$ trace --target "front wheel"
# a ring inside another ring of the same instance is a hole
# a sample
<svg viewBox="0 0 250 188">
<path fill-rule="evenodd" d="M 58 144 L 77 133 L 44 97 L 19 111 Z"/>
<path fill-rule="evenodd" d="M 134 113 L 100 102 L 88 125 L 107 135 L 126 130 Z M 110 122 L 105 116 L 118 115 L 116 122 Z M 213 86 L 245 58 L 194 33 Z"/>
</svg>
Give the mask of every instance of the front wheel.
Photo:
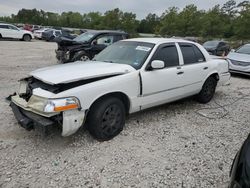
<svg viewBox="0 0 250 188">
<path fill-rule="evenodd" d="M 197 101 L 201 103 L 205 103 L 203 104 L 210 102 L 214 95 L 216 89 L 217 83 L 216 79 L 213 77 L 209 77 L 205 82 L 200 92 L 197 96 Z"/>
<path fill-rule="evenodd" d="M 23 36 L 23 40 L 26 41 L 31 41 L 31 36 L 26 34 L 26 35 Z"/>
<path fill-rule="evenodd" d="M 74 61 L 86 61 L 91 60 L 90 55 L 85 52 L 82 52 L 74 58 Z"/>
<path fill-rule="evenodd" d="M 117 98 L 113 97 L 109 97 L 96 102 L 91 108 L 87 118 L 88 128 L 88 129 L 92 136 L 101 141 L 104 141 L 109 140 L 118 135 L 123 129 L 125 122 L 125 108 L 123 103 Z"/>
</svg>

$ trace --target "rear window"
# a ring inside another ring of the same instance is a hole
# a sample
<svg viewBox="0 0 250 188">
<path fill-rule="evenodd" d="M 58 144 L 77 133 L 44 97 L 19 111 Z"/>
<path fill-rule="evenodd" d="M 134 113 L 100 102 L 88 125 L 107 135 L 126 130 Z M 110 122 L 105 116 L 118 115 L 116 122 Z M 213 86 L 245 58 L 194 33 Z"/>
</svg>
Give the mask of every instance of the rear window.
<svg viewBox="0 0 250 188">
<path fill-rule="evenodd" d="M 205 58 L 201 51 L 198 48 L 198 47 L 192 44 L 189 44 L 181 43 L 179 44 L 181 49 L 184 61 L 184 64 L 192 64 L 202 62 L 206 61 L 205 60 Z"/>
</svg>

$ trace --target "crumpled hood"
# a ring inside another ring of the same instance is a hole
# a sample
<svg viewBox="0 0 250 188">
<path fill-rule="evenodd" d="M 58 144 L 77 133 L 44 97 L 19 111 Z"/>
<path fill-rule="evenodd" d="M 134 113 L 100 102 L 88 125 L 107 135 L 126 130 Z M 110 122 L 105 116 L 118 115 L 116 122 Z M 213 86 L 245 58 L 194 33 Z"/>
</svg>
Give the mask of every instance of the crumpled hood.
<svg viewBox="0 0 250 188">
<path fill-rule="evenodd" d="M 128 65 L 123 64 L 109 63 L 104 62 L 92 61 L 85 62 L 77 61 L 78 62 L 51 66 L 49 67 L 39 69 L 30 73 L 31 76 L 46 83 L 54 85 L 55 84 L 68 83 L 81 80 L 85 80 L 93 78 L 123 74 L 131 72 L 136 70 L 134 68 Z"/>
<path fill-rule="evenodd" d="M 239 61 L 246 62 L 250 62 L 250 55 L 246 54 L 237 53 L 233 52 L 230 52 L 227 57 L 229 59 Z"/>
</svg>

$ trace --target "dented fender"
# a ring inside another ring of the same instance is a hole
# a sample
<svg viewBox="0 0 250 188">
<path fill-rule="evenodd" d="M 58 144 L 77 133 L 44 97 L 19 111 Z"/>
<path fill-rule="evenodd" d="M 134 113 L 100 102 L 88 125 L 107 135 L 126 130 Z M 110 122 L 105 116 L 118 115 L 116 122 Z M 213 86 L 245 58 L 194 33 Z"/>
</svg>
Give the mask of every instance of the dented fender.
<svg viewBox="0 0 250 188">
<path fill-rule="evenodd" d="M 71 135 L 78 131 L 79 128 L 84 124 L 86 115 L 85 110 L 80 110 L 76 109 L 74 110 L 64 111 L 63 114 L 63 119 L 62 132 L 62 136 L 66 137 Z"/>
</svg>

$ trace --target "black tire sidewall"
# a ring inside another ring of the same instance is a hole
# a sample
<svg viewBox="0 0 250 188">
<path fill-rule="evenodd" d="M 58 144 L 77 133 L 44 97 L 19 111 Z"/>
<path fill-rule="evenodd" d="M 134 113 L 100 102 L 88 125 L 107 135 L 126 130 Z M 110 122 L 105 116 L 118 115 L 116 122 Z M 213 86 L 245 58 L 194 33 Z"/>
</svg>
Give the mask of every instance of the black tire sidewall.
<svg viewBox="0 0 250 188">
<path fill-rule="evenodd" d="M 75 61 L 78 60 L 80 61 L 81 57 L 86 56 L 90 59 L 88 60 L 91 60 L 90 56 L 85 52 L 84 51 L 82 52 L 74 58 Z"/>
<path fill-rule="evenodd" d="M 123 129 L 125 122 L 125 109 L 124 105 L 120 99 L 113 97 L 108 97 L 96 102 L 91 108 L 88 114 L 87 120 L 88 128 L 89 131 L 91 135 L 100 141 L 106 141 L 111 139 L 118 135 Z M 113 104 L 114 104 L 118 105 L 121 111 L 121 123 L 120 123 L 117 131 L 112 135 L 107 135 L 102 132 L 101 123 L 103 115 L 106 109 Z"/>
<path fill-rule="evenodd" d="M 203 85 L 202 89 L 198 95 L 197 98 L 198 102 L 203 103 L 208 103 L 213 97 L 216 89 L 217 83 L 216 79 L 214 77 L 211 77 L 207 78 L 207 79 Z M 212 90 L 210 95 L 207 95 L 207 94 L 205 90 L 205 86 L 206 88 L 207 84 L 212 84 L 212 88 L 211 88 Z"/>
<path fill-rule="evenodd" d="M 30 41 L 31 39 L 30 35 L 26 34 L 23 36 L 23 40 L 25 41 Z M 29 38 L 26 38 L 27 37 Z M 29 40 L 27 40 L 27 39 L 28 39 Z"/>
</svg>

